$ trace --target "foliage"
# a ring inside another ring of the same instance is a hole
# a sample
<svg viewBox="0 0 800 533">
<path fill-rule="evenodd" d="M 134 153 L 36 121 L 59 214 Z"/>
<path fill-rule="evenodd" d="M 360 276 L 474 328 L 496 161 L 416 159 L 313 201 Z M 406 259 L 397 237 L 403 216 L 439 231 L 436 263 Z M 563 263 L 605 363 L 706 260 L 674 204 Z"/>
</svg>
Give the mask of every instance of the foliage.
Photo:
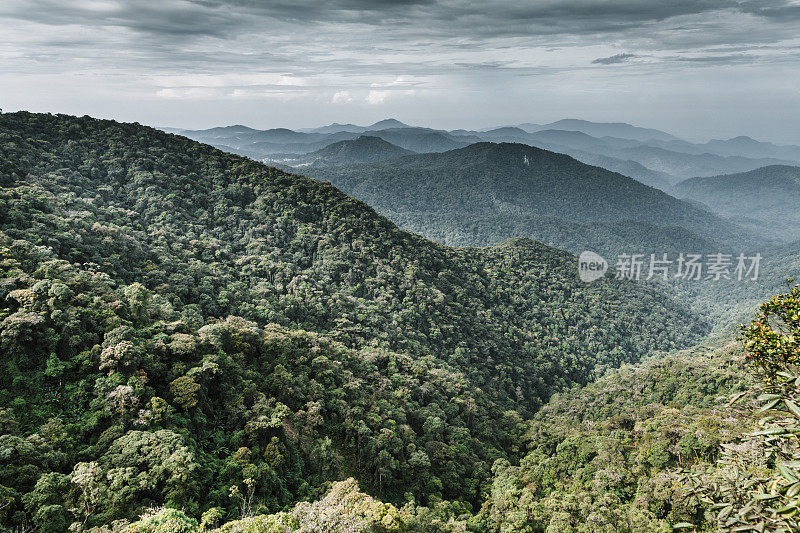
<svg viewBox="0 0 800 533">
<path fill-rule="evenodd" d="M 483 502 L 496 460 L 514 461 L 524 444 L 525 422 L 554 392 L 590 381 L 610 368 L 695 341 L 708 329 L 688 308 L 654 290 L 609 278 L 588 286 L 577 279 L 573 255 L 523 239 L 490 249 L 451 250 L 402 231 L 363 204 L 322 183 L 289 174 L 185 139 L 133 124 L 40 114 L 0 114 L 0 366 L 0 486 L 2 527 L 89 530 L 136 519 L 144 510 L 166 506 L 193 518 L 220 507 L 226 520 L 291 511 L 299 502 L 319 500 L 335 482 L 352 475 L 372 498 L 352 497 L 353 516 L 389 518 L 386 527 L 395 527 L 396 511 L 406 506 L 409 527 L 460 528 Z"/>
<path fill-rule="evenodd" d="M 800 431 L 800 352 L 798 341 L 800 337 L 800 289 L 789 282 L 789 290 L 775 296 L 763 305 L 750 324 L 742 327 L 749 360 L 763 381 L 758 399 L 761 405 L 757 429 L 740 444 L 726 446 L 718 467 L 688 474 L 687 479 L 696 495 L 712 505 L 713 518 L 719 531 L 795 531 L 800 529 L 800 445 L 798 438 Z"/>
<path fill-rule="evenodd" d="M 729 245 L 746 236 L 732 224 L 689 202 L 679 200 L 624 175 L 582 163 L 566 155 L 521 144 L 503 143 L 478 143 L 444 153 L 418 154 L 375 163 L 342 165 L 319 169 L 302 167 L 306 175 L 329 181 L 346 192 L 364 201 L 403 227 L 450 245 L 485 245 L 523 236 L 576 252 L 593 249 L 601 253 L 650 253 L 693 250 L 711 250 L 721 242 Z"/>
<path fill-rule="evenodd" d="M 700 349 L 612 372 L 588 386 L 558 395 L 532 419 L 526 437 L 528 451 L 516 466 L 503 459 L 494 462 L 492 490 L 480 513 L 488 530 L 494 532 L 528 531 L 567 532 L 619 531 L 626 532 L 671 531 L 672 525 L 704 515 L 702 502 L 687 501 L 676 469 L 693 465 L 712 465 L 717 460 L 720 443 L 735 441 L 743 429 L 747 414 L 745 409 L 725 408 L 724 404 L 730 394 L 743 395 L 747 390 L 738 369 L 742 358 L 732 346 L 720 349 Z"/>
</svg>

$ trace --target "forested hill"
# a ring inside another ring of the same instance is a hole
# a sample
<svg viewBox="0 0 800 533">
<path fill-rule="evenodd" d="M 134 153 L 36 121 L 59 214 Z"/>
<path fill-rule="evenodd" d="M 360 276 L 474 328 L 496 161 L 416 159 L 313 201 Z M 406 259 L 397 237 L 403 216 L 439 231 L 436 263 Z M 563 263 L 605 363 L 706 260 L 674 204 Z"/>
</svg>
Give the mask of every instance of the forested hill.
<svg viewBox="0 0 800 533">
<path fill-rule="evenodd" d="M 612 364 L 655 348 L 667 348 L 698 327 L 677 305 L 633 286 L 613 282 L 588 287 L 578 282 L 572 256 L 529 241 L 517 241 L 497 250 L 465 251 L 444 248 L 402 231 L 367 207 L 327 185 L 296 176 L 177 137 L 139 126 L 63 116 L 15 114 L 3 116 L 6 199 L 2 229 L 12 238 L 24 238 L 53 249 L 57 255 L 73 263 L 92 265 L 121 283 L 141 282 L 169 299 L 175 307 L 190 306 L 204 317 L 234 314 L 263 322 L 275 322 L 327 333 L 352 347 L 378 343 L 392 349 L 446 357 L 465 351 L 472 365 L 492 356 L 496 365 L 536 346 L 572 354 L 592 352 L 591 358 Z M 621 316 L 639 314 L 628 297 L 632 292 L 654 301 L 654 317 L 633 328 Z M 521 406 L 537 404 L 536 395 L 527 383 Z M 589 320 L 599 320 L 597 331 L 585 331 Z M 527 381 L 537 373 L 523 372 L 518 378 Z M 558 334 L 552 338 L 539 332 L 549 329 Z"/>
<path fill-rule="evenodd" d="M 518 417 L 531 413 L 556 389 L 591 379 L 596 369 L 636 360 L 648 352 L 689 344 L 706 330 L 706 324 L 677 303 L 652 290 L 608 278 L 587 286 L 578 280 L 573 255 L 524 239 L 487 249 L 449 249 L 400 230 L 367 206 L 327 184 L 286 173 L 190 140 L 135 124 L 20 112 L 0 115 L 0 342 L 4 356 L 0 375 L 1 487 L 13 502 L 11 517 L 48 505 L 80 508 L 81 487 L 60 488 L 67 474 L 95 480 L 109 492 L 87 523 L 135 516 L 144 506 L 168 503 L 196 510 L 229 503 L 228 486 L 253 478 L 258 499 L 270 512 L 324 490 L 324 483 L 350 471 L 375 494 L 394 501 L 408 490 L 423 500 L 433 496 L 477 502 L 493 460 L 515 449 Z"/>
<path fill-rule="evenodd" d="M 739 223 L 755 228 L 764 233 L 774 235 L 788 241 L 796 240 L 800 233 L 800 166 L 772 165 L 742 173 L 705 177 L 694 177 L 681 182 L 674 187 L 674 194 L 679 197 L 703 202 L 720 215 L 731 218 Z"/>
<path fill-rule="evenodd" d="M 298 156 L 282 157 L 272 156 L 271 160 L 280 161 L 283 165 L 302 166 L 308 165 L 323 166 L 338 165 L 363 162 L 376 162 L 413 153 L 413 152 L 392 144 L 379 137 L 367 135 L 362 135 L 355 139 L 335 142 L 319 150 Z"/>
<path fill-rule="evenodd" d="M 559 225 L 548 225 L 542 217 L 554 217 L 571 223 L 588 224 L 590 232 L 594 221 L 612 222 L 635 220 L 661 227 L 682 227 L 695 234 L 692 239 L 702 238 L 731 243 L 745 237 L 744 232 L 713 214 L 620 174 L 582 163 L 568 156 L 520 144 L 500 143 L 477 143 L 464 148 L 442 153 L 418 154 L 371 164 L 356 164 L 308 171 L 313 177 L 330 180 L 336 186 L 373 206 L 380 212 L 416 230 L 422 230 L 428 219 L 432 238 L 438 234 L 454 235 L 453 241 L 460 243 L 458 229 L 469 217 L 476 221 L 473 226 L 486 225 L 472 230 L 475 237 L 472 244 L 486 243 L 485 234 L 497 233 L 496 228 L 530 226 L 530 231 L 522 234 L 541 240 L 558 242 Z M 530 217 L 540 217 L 539 224 L 530 224 Z M 668 230 L 660 241 L 669 241 Z M 597 242 L 610 240 L 604 235 Z M 512 231 L 506 237 L 520 234 Z"/>
</svg>

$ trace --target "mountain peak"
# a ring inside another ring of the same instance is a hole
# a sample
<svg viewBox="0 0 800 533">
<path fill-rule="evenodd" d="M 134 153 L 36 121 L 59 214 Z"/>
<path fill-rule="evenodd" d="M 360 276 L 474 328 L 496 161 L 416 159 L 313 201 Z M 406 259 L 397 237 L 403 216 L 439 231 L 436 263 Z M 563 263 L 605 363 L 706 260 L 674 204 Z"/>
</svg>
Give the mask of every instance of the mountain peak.
<svg viewBox="0 0 800 533">
<path fill-rule="evenodd" d="M 393 118 L 388 118 L 377 122 L 368 127 L 368 129 L 373 130 L 381 129 L 400 128 L 406 128 L 410 126 Z"/>
<path fill-rule="evenodd" d="M 376 162 L 413 153 L 376 136 L 362 135 L 355 139 L 339 141 L 331 144 L 321 149 L 302 156 L 296 164 L 304 165 L 311 164 L 318 166 L 328 166 L 357 163 Z"/>
</svg>

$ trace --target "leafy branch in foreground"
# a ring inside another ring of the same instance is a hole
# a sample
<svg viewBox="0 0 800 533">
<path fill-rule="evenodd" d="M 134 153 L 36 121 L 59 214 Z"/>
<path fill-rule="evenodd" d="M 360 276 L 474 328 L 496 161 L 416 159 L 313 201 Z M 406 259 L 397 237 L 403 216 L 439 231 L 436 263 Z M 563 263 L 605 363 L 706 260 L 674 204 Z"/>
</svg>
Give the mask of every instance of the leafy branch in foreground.
<svg viewBox="0 0 800 533">
<path fill-rule="evenodd" d="M 726 532 L 742 531 L 779 532 L 800 530 L 800 389 L 800 288 L 793 286 L 790 278 L 788 291 L 773 297 L 761 306 L 751 324 L 742 328 L 748 360 L 763 382 L 758 399 L 760 403 L 758 428 L 740 443 L 723 445 L 724 451 L 715 468 L 690 474 L 687 479 L 692 488 L 691 494 L 700 498 L 709 505 L 718 530 Z"/>
</svg>

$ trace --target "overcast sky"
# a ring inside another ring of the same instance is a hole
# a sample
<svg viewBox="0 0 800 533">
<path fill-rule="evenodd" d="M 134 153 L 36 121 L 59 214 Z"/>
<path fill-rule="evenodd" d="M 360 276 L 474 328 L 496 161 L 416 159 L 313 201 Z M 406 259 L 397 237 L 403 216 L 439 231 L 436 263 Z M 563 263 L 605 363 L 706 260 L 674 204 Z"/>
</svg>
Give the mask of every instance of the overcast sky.
<svg viewBox="0 0 800 533">
<path fill-rule="evenodd" d="M 239 123 L 259 128 L 316 126 L 334 122 L 370 123 L 391 116 L 408 123 L 445 128 L 475 128 L 526 122 L 544 123 L 562 118 L 631 122 L 699 140 L 745 134 L 764 140 L 800 143 L 800 0 L 403 0 L 399 1 L 331 0 L 316 2 L 304 0 L 1 0 L 0 5 L 0 108 L 99 116 L 153 125 L 196 128 Z"/>
</svg>

